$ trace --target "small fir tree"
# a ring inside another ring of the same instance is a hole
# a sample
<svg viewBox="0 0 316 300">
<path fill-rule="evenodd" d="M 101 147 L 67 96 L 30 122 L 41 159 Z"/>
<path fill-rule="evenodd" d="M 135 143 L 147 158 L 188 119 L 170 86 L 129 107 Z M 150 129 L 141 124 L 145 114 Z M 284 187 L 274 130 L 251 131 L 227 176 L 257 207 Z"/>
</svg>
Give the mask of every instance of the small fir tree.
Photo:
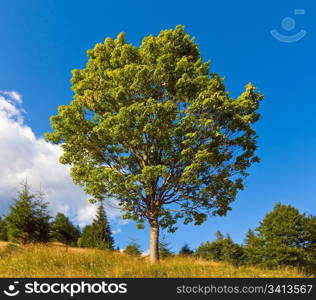
<svg viewBox="0 0 316 300">
<path fill-rule="evenodd" d="M 143 253 L 142 252 L 140 249 L 140 245 L 138 244 L 134 241 L 131 242 L 131 243 L 127 245 L 124 251 L 124 253 L 135 256 L 139 256 Z"/>
<path fill-rule="evenodd" d="M 103 202 L 101 201 L 97 211 L 96 217 L 93 222 L 92 225 L 93 234 L 95 241 L 95 247 L 101 249 L 108 249 L 113 250 L 114 248 L 114 238 L 113 240 L 111 229 L 108 221 L 107 218 L 104 207 Z"/>
<path fill-rule="evenodd" d="M 186 256 L 193 255 L 194 251 L 191 249 L 187 243 L 185 243 L 182 247 L 179 252 L 179 255 Z"/>
</svg>

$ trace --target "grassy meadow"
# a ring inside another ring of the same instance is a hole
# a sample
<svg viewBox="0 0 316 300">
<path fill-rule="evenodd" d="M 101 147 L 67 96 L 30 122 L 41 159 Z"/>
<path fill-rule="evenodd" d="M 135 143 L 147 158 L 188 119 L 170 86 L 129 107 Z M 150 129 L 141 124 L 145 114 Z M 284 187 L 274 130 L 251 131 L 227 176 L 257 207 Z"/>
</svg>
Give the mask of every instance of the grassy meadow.
<svg viewBox="0 0 316 300">
<path fill-rule="evenodd" d="M 33 245 L 21 246 L 4 242 L 0 242 L 0 277 L 56 277 L 60 278 L 79 277 L 87 277 L 142 278 L 178 278 L 191 277 L 195 278 L 202 277 L 227 277 L 280 277 L 285 278 L 304 277 L 308 277 L 297 269 L 288 267 L 271 270 L 255 267 L 246 266 L 236 267 L 226 263 L 202 260 L 192 257 L 181 257 L 177 256 L 161 260 L 157 265 L 150 265 L 147 257 L 136 257 L 115 251 L 105 251 L 93 249 L 72 248 L 68 248 L 61 244 L 54 243 L 43 245 Z"/>
</svg>

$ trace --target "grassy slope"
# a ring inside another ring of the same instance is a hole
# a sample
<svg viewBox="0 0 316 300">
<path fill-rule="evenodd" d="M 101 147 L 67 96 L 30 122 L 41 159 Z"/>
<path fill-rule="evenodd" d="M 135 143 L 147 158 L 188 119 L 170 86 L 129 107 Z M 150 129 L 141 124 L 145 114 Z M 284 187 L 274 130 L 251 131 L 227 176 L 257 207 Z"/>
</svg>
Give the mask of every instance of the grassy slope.
<svg viewBox="0 0 316 300">
<path fill-rule="evenodd" d="M 307 277 L 294 268 L 285 268 L 274 270 L 270 270 L 245 266 L 237 268 L 231 265 L 225 263 L 208 261 L 187 257 L 176 257 L 163 260 L 158 264 L 153 266 L 149 264 L 146 257 L 133 257 L 122 253 L 90 249 L 68 248 L 58 244 L 18 246 L 8 247 L 5 242 L 0 242 L 0 277 L 111 277 L 134 277 L 138 278 L 147 277 L 174 277 L 178 278 L 183 277 Z"/>
</svg>

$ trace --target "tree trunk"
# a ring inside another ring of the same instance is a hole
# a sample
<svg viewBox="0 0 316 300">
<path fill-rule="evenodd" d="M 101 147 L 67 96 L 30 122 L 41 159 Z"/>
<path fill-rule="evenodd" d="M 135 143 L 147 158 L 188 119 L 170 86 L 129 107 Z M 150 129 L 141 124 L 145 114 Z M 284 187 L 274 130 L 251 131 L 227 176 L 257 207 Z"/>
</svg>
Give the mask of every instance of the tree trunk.
<svg viewBox="0 0 316 300">
<path fill-rule="evenodd" d="M 150 263 L 154 264 L 154 263 L 158 262 L 159 258 L 159 227 L 158 220 L 153 220 L 155 221 L 150 221 Z"/>
</svg>

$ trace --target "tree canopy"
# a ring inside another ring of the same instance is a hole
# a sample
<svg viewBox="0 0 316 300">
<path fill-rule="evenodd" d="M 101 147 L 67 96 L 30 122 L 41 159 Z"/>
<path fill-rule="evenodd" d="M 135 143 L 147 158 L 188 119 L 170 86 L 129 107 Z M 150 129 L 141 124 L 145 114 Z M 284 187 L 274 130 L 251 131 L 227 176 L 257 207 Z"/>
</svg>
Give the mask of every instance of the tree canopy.
<svg viewBox="0 0 316 300">
<path fill-rule="evenodd" d="M 151 247 L 152 261 L 157 260 L 159 227 L 167 228 L 171 232 L 175 230 L 178 217 L 183 219 L 185 224 L 193 222 L 197 225 L 205 221 L 208 215 L 226 215 L 239 190 L 243 189 L 243 180 L 248 174 L 245 170 L 260 159 L 255 155 L 257 134 L 251 125 L 259 119 L 257 111 L 260 101 L 263 97 L 252 84 L 248 83 L 244 91 L 238 98 L 232 98 L 225 88 L 223 80 L 218 74 L 210 72 L 210 62 L 203 62 L 197 43 L 185 31 L 183 26 L 178 26 L 173 30 L 163 30 L 156 36 L 151 35 L 144 38 L 140 46 L 136 47 L 126 42 L 124 33 L 120 33 L 115 40 L 108 38 L 87 52 L 89 58 L 85 68 L 73 71 L 71 80 L 74 97 L 70 104 L 58 106 L 58 115 L 51 117 L 53 132 L 45 134 L 48 141 L 62 144 L 63 153 L 60 159 L 61 163 L 71 165 L 71 174 L 75 183 L 79 184 L 96 199 L 110 197 L 117 200 L 126 218 L 134 220 L 141 224 L 147 219 L 151 228 Z"/>
<path fill-rule="evenodd" d="M 248 231 L 246 242 L 245 252 L 249 262 L 264 264 L 270 266 L 287 265 L 307 267 L 316 270 L 316 217 L 300 213 L 297 209 L 290 205 L 284 205 L 278 202 L 274 207 L 272 211 L 267 214 L 256 229 L 256 232 Z"/>
</svg>

